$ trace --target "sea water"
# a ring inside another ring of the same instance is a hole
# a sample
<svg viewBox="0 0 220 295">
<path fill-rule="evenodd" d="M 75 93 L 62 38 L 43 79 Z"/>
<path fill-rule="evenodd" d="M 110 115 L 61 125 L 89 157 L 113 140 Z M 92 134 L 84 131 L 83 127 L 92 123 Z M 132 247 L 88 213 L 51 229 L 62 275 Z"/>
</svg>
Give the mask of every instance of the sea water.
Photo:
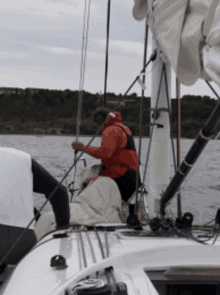
<svg viewBox="0 0 220 295">
<path fill-rule="evenodd" d="M 220 141 L 216 140 L 211 140 L 200 157 L 182 185 L 181 191 L 182 199 L 182 212 L 191 212 L 194 216 L 194 224 L 203 224 L 213 219 L 218 208 L 220 208 Z M 74 152 L 71 147 L 71 142 L 75 141 L 75 137 L 67 136 L 62 136 L 6 135 L 0 135 L 0 145 L 3 147 L 10 147 L 18 149 L 28 153 L 53 175 L 59 182 L 74 163 Z M 181 156 L 182 160 L 195 140 L 188 139 L 181 139 Z M 142 138 L 142 152 L 141 156 L 142 170 L 143 172 L 146 158 L 149 140 L 148 138 Z M 34 193 L 34 201 L 35 207 L 39 209 L 45 201 L 45 196 Z M 177 212 L 176 196 L 167 208 L 167 212 L 172 215 L 176 216 Z M 63 183 L 66 187 L 73 180 L 75 168 L 73 169 Z M 174 174 L 173 156 L 170 152 L 170 180 Z M 84 166 L 83 160 L 77 164 L 76 174 L 78 174 Z M 146 189 L 148 190 L 149 182 L 149 168 L 148 166 L 145 182 Z M 85 144 L 90 141 L 91 137 L 84 136 L 79 139 Z M 100 146 L 100 138 L 95 138 L 91 145 Z M 87 164 L 91 163 L 92 158 L 86 154 L 82 157 L 87 160 Z M 46 211 L 51 210 L 49 202 L 42 211 Z M 135 141 L 137 148 L 139 140 L 135 137 Z"/>
</svg>

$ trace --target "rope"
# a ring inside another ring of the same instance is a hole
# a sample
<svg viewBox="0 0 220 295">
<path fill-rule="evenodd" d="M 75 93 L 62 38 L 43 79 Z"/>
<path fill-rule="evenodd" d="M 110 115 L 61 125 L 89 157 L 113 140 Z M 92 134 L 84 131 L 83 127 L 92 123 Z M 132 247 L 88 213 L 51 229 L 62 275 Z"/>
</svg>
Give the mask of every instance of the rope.
<svg viewBox="0 0 220 295">
<path fill-rule="evenodd" d="M 84 84 L 85 70 L 87 53 L 88 37 L 89 28 L 90 10 L 91 4 L 91 0 L 89 0 L 88 9 L 88 13 L 87 13 L 87 9 L 86 0 L 85 0 L 84 19 L 83 31 L 82 38 L 81 58 L 80 76 L 79 87 L 78 109 L 77 114 L 76 136 L 76 141 L 78 141 L 80 132 L 80 128 L 82 112 L 82 108 L 83 94 Z M 75 166 L 73 178 L 73 184 L 74 186 L 76 175 L 76 166 Z M 75 151 L 74 160 L 75 163 L 76 161 L 77 151 Z M 71 202 L 74 194 L 74 190 L 71 196 Z M 86 20 L 86 16 L 87 14 L 87 19 Z"/>
<path fill-rule="evenodd" d="M 98 242 L 100 249 L 102 257 L 102 259 L 105 259 L 105 256 L 103 247 L 100 237 L 96 228 L 95 227 L 95 231 Z M 110 279 L 109 272 L 106 268 L 105 270 L 105 274 L 108 282 L 109 285 L 110 283 Z"/>
<path fill-rule="evenodd" d="M 82 266 L 81 255 L 81 251 L 79 238 L 79 234 L 80 233 L 76 232 L 77 244 L 78 257 L 79 261 L 79 269 L 82 270 Z"/>
<path fill-rule="evenodd" d="M 207 239 L 203 240 L 201 240 L 195 237 L 191 234 L 191 235 L 186 233 L 186 232 L 183 231 L 178 229 L 175 225 L 175 223 L 174 221 L 170 219 L 170 221 L 172 225 L 171 227 L 170 225 L 166 223 L 166 227 L 167 226 L 172 230 L 173 230 L 178 234 L 183 237 L 187 238 L 202 244 L 205 245 L 209 245 L 211 244 L 206 243 L 210 240 L 215 236 L 214 240 L 212 245 L 214 245 L 219 234 L 217 231 L 218 228 L 214 228 L 213 234 L 211 236 L 207 236 Z"/>
<path fill-rule="evenodd" d="M 94 263 L 96 263 L 97 262 L 94 249 L 92 242 L 90 238 L 90 236 L 86 227 L 84 227 L 84 228 L 87 238 L 90 248 L 91 254 L 92 254 L 93 262 Z M 98 279 L 100 276 L 100 274 L 98 270 L 96 273 L 96 278 Z"/>
<path fill-rule="evenodd" d="M 87 11 L 87 7 L 86 0 L 85 1 L 84 19 L 83 34 L 82 39 L 81 58 L 80 78 L 79 87 L 78 109 L 77 116 L 77 124 L 76 135 L 76 139 L 77 141 L 79 136 L 80 130 L 81 119 L 82 109 L 83 92 L 84 84 L 85 70 L 86 62 L 87 50 L 88 40 L 89 24 L 90 14 L 91 0 L 89 0 L 88 9 L 88 14 Z M 86 13 L 87 15 L 87 20 L 86 17 Z"/>
<path fill-rule="evenodd" d="M 80 228 L 78 228 L 77 231 L 79 235 L 79 239 L 81 244 L 82 253 L 84 265 L 84 269 L 85 268 L 89 265 L 87 265 L 87 261 L 86 257 L 84 244 L 83 242 L 82 233 Z"/>
<path fill-rule="evenodd" d="M 89 234 L 87 228 L 85 228 L 85 231 L 86 235 L 90 248 L 93 260 L 94 264 L 96 261 L 96 259 L 94 250 Z"/>
<path fill-rule="evenodd" d="M 211 235 L 207 234 L 201 236 L 205 238 L 206 239 L 198 239 L 198 238 L 193 236 L 192 231 L 198 231 L 204 230 L 202 227 L 214 221 L 215 219 L 212 220 L 205 224 L 200 227 L 202 228 L 192 228 L 192 230 L 190 228 L 190 233 L 192 234 L 188 234 L 177 227 L 176 228 L 175 222 L 172 217 L 169 216 L 168 219 L 169 219 L 169 223 L 167 223 L 165 219 L 164 224 L 166 228 L 167 226 L 170 230 L 174 230 L 178 236 L 184 237 L 205 245 L 211 245 L 206 242 L 210 241 L 213 237 L 214 239 L 212 244 L 213 246 L 218 237 L 219 233 L 218 228 L 219 230 L 219 226 L 217 225 L 212 229 L 214 230 L 205 230 L 209 233 L 211 233 Z M 172 211 L 170 209 L 170 213 L 173 215 L 174 219 L 175 217 Z"/>
<path fill-rule="evenodd" d="M 106 35 L 107 35 L 106 47 L 106 51 L 105 68 L 105 73 L 104 90 L 104 95 L 103 104 L 105 108 L 106 106 L 106 98 L 107 84 L 108 68 L 108 60 L 109 52 L 108 54 L 109 46 L 109 38 L 110 22 L 110 12 L 111 4 L 111 0 L 108 0 L 108 4 L 107 19 L 107 31 Z"/>
<path fill-rule="evenodd" d="M 108 232 L 106 229 L 105 231 L 105 239 L 106 251 L 106 255 L 108 258 L 110 253 L 109 248 L 108 236 Z"/>
<path fill-rule="evenodd" d="M 80 111 L 82 110 L 82 95 L 81 91 L 83 78 L 83 74 L 84 52 L 85 37 L 86 19 L 86 12 L 87 8 L 86 4 L 86 0 L 85 1 L 84 17 L 83 32 L 82 38 L 81 55 L 80 72 L 79 89 L 78 107 L 77 115 L 77 119 L 76 136 L 76 140 L 78 140 L 78 136 L 80 131 L 80 127 L 81 113 Z"/>
<path fill-rule="evenodd" d="M 95 231 L 98 241 L 102 256 L 103 259 L 105 259 L 109 257 L 109 246 L 108 239 L 107 235 L 108 235 L 107 231 L 105 231 L 105 238 L 107 254 L 105 258 L 104 250 L 100 237 L 96 228 L 95 227 Z M 105 269 L 105 274 L 109 285 L 110 283 L 110 277 L 111 277 L 113 282 L 114 288 L 116 291 L 117 289 L 116 282 L 116 278 L 114 274 L 114 270 L 113 267 L 109 267 Z"/>
</svg>

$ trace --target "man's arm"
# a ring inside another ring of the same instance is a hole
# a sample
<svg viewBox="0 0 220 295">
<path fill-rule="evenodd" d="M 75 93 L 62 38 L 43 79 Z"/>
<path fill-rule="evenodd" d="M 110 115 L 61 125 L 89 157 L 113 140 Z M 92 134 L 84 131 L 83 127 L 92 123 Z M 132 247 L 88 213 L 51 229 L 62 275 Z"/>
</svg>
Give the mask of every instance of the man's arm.
<svg viewBox="0 0 220 295">
<path fill-rule="evenodd" d="M 102 134 L 102 145 L 99 147 L 92 147 L 88 146 L 88 147 L 83 145 L 82 150 L 86 152 L 88 154 L 96 158 L 101 159 L 107 159 L 111 158 L 112 154 L 115 152 L 118 147 L 118 140 L 120 136 L 121 131 L 120 128 L 116 128 L 112 126 L 109 126 Z M 117 129 L 119 129 L 118 131 L 117 133 Z"/>
</svg>

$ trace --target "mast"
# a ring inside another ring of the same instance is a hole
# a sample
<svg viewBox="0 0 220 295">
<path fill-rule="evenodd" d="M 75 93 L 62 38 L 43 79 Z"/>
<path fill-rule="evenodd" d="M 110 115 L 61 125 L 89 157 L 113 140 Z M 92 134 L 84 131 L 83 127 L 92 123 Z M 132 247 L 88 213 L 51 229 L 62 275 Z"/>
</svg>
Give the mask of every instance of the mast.
<svg viewBox="0 0 220 295">
<path fill-rule="evenodd" d="M 218 103 L 204 126 L 198 135 L 192 146 L 180 166 L 179 169 L 172 179 L 169 185 L 163 195 L 161 199 L 160 206 L 160 213 L 165 216 L 165 207 L 167 203 L 171 200 L 186 177 L 197 160 L 205 147 L 216 130 L 219 126 L 220 120 L 220 100 Z"/>
<path fill-rule="evenodd" d="M 151 134 L 153 130 L 150 163 L 150 180 L 148 201 L 149 215 L 151 219 L 157 216 L 159 212 L 159 207 L 160 197 L 165 190 L 169 182 L 170 154 L 170 126 L 169 122 L 168 101 L 166 91 L 165 79 L 164 74 L 162 77 L 160 94 L 159 95 L 159 102 L 158 99 L 159 85 L 160 83 L 162 71 L 164 64 L 160 56 L 160 48 L 156 46 L 156 42 L 153 35 L 152 40 L 153 48 L 157 47 L 157 59 L 155 62 L 156 64 L 153 70 L 152 75 L 151 103 L 151 123 L 152 125 L 154 121 L 154 126 L 151 125 Z M 168 95 L 170 98 L 171 80 L 171 66 L 166 64 L 166 68 L 168 85 Z M 160 109 L 156 112 L 155 108 Z"/>
</svg>

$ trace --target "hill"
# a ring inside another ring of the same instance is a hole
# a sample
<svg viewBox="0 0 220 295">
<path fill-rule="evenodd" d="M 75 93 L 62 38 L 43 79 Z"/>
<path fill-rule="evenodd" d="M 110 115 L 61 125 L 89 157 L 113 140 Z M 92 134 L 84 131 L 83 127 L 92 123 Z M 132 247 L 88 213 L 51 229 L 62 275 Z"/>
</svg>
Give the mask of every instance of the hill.
<svg viewBox="0 0 220 295">
<path fill-rule="evenodd" d="M 78 91 L 64 90 L 65 91 L 30 88 L 23 89 L 19 88 L 10 88 L 2 87 L 0 90 L 0 134 L 70 134 L 75 135 L 76 131 L 76 120 L 78 104 Z M 182 137 L 189 138 L 195 138 L 204 123 L 210 115 L 217 102 L 207 96 L 203 96 L 205 97 L 188 95 L 181 98 L 182 126 Z M 112 93 L 107 94 L 108 107 L 114 108 L 120 99 L 126 101 L 117 108 L 122 114 L 125 125 L 131 128 L 134 135 L 139 135 L 139 129 L 140 98 L 134 93 L 126 97 Z M 95 108 L 102 105 L 102 94 L 92 94 L 88 92 L 83 92 L 83 107 L 80 134 L 85 135 L 93 135 L 97 128 L 90 118 Z M 143 103 L 143 136 L 149 136 L 150 106 L 150 97 L 145 97 Z M 176 133 L 176 99 L 172 99 L 171 103 L 172 109 L 173 136 L 175 137 Z"/>
</svg>

